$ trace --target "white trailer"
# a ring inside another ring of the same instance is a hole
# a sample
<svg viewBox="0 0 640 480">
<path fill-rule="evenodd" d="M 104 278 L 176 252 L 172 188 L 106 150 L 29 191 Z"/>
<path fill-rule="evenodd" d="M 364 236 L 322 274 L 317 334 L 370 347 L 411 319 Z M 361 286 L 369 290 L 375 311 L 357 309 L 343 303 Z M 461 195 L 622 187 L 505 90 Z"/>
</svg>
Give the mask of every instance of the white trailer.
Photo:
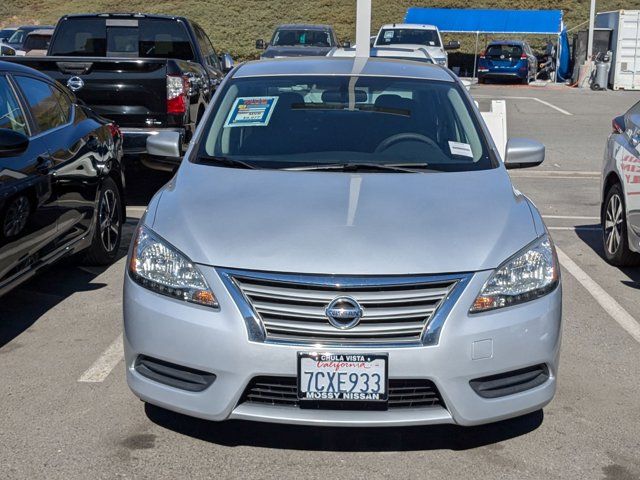
<svg viewBox="0 0 640 480">
<path fill-rule="evenodd" d="M 611 61 L 611 66 L 609 82 L 614 90 L 640 90 L 640 10 L 618 10 L 620 11 L 602 12 L 597 14 L 595 24 L 596 28 L 607 28 L 612 29 L 611 49 L 613 54 Z"/>
</svg>

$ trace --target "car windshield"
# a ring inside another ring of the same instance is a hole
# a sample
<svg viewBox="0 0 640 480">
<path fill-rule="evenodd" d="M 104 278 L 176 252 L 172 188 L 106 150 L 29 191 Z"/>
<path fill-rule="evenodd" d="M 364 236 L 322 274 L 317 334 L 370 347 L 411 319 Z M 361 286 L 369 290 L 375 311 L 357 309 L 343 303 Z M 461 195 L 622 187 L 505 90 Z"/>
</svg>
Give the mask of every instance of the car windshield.
<svg viewBox="0 0 640 480">
<path fill-rule="evenodd" d="M 401 29 L 392 28 L 388 29 L 382 29 L 375 44 L 382 45 L 409 44 L 431 46 L 439 47 L 441 45 L 437 31 L 434 29 Z"/>
<path fill-rule="evenodd" d="M 334 46 L 332 41 L 330 32 L 322 30 L 296 29 L 280 29 L 275 34 L 272 43 L 273 46 L 305 46 L 326 47 L 330 47 Z"/>
<path fill-rule="evenodd" d="M 518 45 L 490 45 L 487 49 L 485 56 L 489 58 L 496 59 L 509 59 L 520 58 L 523 52 L 522 47 Z"/>
<path fill-rule="evenodd" d="M 18 29 L 11 36 L 8 41 L 8 43 L 15 44 L 22 44 L 28 32 L 25 30 Z"/>
<path fill-rule="evenodd" d="M 59 56 L 137 57 L 154 58 L 174 58 L 184 60 L 194 60 L 194 55 L 186 28 L 181 21 L 170 19 L 156 19 L 152 18 L 128 19 L 81 18 L 65 19 L 52 45 L 52 55 Z"/>
<path fill-rule="evenodd" d="M 364 166 L 379 167 L 392 166 L 434 171 L 460 171 L 490 169 L 496 166 L 483 137 L 476 117 L 462 88 L 455 83 L 402 78 L 363 76 L 275 76 L 236 79 L 229 82 L 213 109 L 215 114 L 209 119 L 194 162 L 219 164 L 272 169 L 323 167 L 331 168 Z"/>
<path fill-rule="evenodd" d="M 0 40 L 6 40 L 10 38 L 15 32 L 14 30 L 1 30 L 0 33 Z"/>
</svg>

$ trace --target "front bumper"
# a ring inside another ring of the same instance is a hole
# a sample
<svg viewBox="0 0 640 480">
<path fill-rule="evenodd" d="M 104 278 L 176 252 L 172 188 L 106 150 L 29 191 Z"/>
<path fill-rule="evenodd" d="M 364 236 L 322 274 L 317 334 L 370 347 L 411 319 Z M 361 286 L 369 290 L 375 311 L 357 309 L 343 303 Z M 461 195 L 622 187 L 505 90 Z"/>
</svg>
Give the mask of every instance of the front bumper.
<svg viewBox="0 0 640 480">
<path fill-rule="evenodd" d="M 199 307 L 158 295 L 141 287 L 126 276 L 124 295 L 124 331 L 127 381 L 133 392 L 144 401 L 181 413 L 209 420 L 239 419 L 294 424 L 337 426 L 403 426 L 447 423 L 470 425 L 488 423 L 529 413 L 545 406 L 554 397 L 561 339 L 561 288 L 542 298 L 523 305 L 469 317 L 467 311 L 491 272 L 476 273 L 447 317 L 438 345 L 419 347 L 336 348 L 328 347 L 321 349 L 335 353 L 389 353 L 389 379 L 424 379 L 433 381 L 443 398 L 444 406 L 396 409 L 383 411 L 348 410 L 309 410 L 286 406 L 275 406 L 241 402 L 243 392 L 252 379 L 259 376 L 296 376 L 297 352 L 319 350 L 313 347 L 249 342 L 243 316 L 213 267 L 200 267 L 220 302 L 220 310 Z M 190 392 L 150 380 L 137 372 L 134 367 L 139 354 L 217 375 L 214 383 L 203 392 Z M 471 380 L 539 364 L 547 365 L 550 378 L 543 384 L 526 391 L 498 398 L 482 398 L 469 386 Z"/>
<path fill-rule="evenodd" d="M 521 80 L 527 77 L 528 72 L 512 71 L 489 70 L 487 71 L 478 70 L 478 78 L 501 79 L 517 79 Z"/>
</svg>

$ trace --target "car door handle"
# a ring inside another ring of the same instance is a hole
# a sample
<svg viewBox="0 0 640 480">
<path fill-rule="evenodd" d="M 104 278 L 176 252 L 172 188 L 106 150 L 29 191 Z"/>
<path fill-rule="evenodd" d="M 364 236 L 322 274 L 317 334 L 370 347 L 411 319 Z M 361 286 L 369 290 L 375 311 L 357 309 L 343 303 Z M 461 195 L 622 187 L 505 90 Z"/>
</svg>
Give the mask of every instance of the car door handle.
<svg viewBox="0 0 640 480">
<path fill-rule="evenodd" d="M 47 174 L 52 170 L 54 166 L 54 162 L 52 158 L 48 156 L 39 156 L 37 159 L 36 171 L 41 174 Z"/>
</svg>

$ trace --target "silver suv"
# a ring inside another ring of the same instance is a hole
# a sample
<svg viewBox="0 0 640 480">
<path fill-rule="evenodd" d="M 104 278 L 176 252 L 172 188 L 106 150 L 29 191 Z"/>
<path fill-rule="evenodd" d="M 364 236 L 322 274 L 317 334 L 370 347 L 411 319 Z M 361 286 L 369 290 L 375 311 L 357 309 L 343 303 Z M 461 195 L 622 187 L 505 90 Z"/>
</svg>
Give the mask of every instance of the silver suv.
<svg viewBox="0 0 640 480">
<path fill-rule="evenodd" d="M 561 335 L 561 293 L 558 262 L 545 225 L 533 204 L 512 186 L 506 169 L 541 164 L 545 147 L 529 140 L 511 140 L 503 163 L 471 98 L 457 77 L 439 66 L 401 60 L 348 58 L 274 60 L 244 64 L 231 73 L 218 92 L 176 176 L 152 200 L 131 247 L 124 292 L 125 347 L 128 385 L 139 398 L 168 409 L 211 420 L 239 419 L 312 425 L 381 426 L 451 423 L 470 425 L 491 422 L 540 409 L 554 397 Z M 147 149 L 157 156 L 177 155 L 180 140 L 168 132 L 150 139 Z"/>
</svg>

